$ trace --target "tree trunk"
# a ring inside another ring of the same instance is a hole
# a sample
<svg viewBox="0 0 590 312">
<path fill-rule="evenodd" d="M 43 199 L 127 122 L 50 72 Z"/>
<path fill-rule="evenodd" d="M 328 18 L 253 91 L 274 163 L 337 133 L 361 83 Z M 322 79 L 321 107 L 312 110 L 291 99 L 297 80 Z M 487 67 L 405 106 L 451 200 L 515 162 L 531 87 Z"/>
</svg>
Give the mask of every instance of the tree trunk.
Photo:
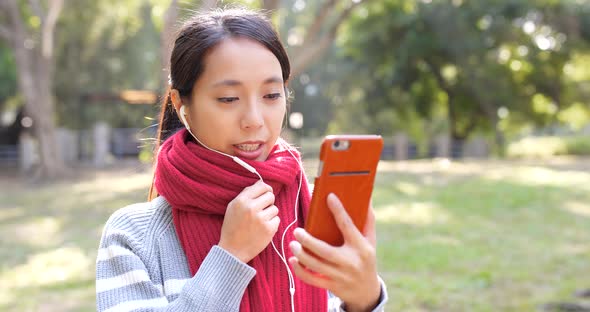
<svg viewBox="0 0 590 312">
<path fill-rule="evenodd" d="M 500 128 L 499 125 L 500 120 L 497 115 L 492 115 L 491 118 L 492 125 L 494 126 L 494 137 L 495 143 L 498 153 L 499 156 L 505 156 L 505 151 L 506 147 L 504 134 Z"/>
<path fill-rule="evenodd" d="M 33 132 L 38 141 L 38 145 L 40 157 L 39 171 L 37 173 L 39 178 L 46 179 L 53 179 L 59 177 L 64 173 L 65 169 L 64 163 L 58 154 L 58 148 L 54 120 L 55 112 L 51 87 L 50 70 L 48 60 L 41 60 L 37 59 L 36 71 L 28 60 L 32 53 L 23 49 L 17 49 L 15 55 L 19 77 L 18 82 L 19 88 L 25 99 L 25 110 L 27 114 L 31 116 L 34 122 L 33 127 Z"/>
<path fill-rule="evenodd" d="M 65 174 L 65 166 L 58 154 L 58 147 L 55 130 L 55 112 L 51 81 L 52 70 L 53 30 L 62 5 L 62 1 L 52 1 L 46 15 L 39 16 L 42 22 L 41 33 L 32 34 L 28 33 L 16 1 L 7 1 L 2 4 L 2 8 L 9 12 L 11 24 L 11 33 L 8 41 L 13 49 L 18 73 L 18 87 L 25 100 L 25 111 L 34 120 L 33 131 L 38 141 L 39 146 L 40 162 L 37 177 L 41 179 L 53 179 Z M 30 46 L 34 36 L 40 39 L 36 46 Z M 32 7 L 37 12 L 41 7 Z"/>
<path fill-rule="evenodd" d="M 43 58 L 39 60 L 37 84 L 39 96 L 37 97 L 38 101 L 36 107 L 39 112 L 35 119 L 37 124 L 34 131 L 39 141 L 40 159 L 41 164 L 39 173 L 41 177 L 52 179 L 59 177 L 65 173 L 65 165 L 62 158 L 59 153 L 60 146 L 58 143 L 55 128 L 55 108 L 51 82 L 51 60 Z"/>
<path fill-rule="evenodd" d="M 160 41 L 161 60 L 162 68 L 161 85 L 165 91 L 166 87 L 167 89 L 169 78 L 170 71 L 169 65 L 171 54 L 172 49 L 174 44 L 173 39 L 175 28 L 175 23 L 177 22 L 179 13 L 178 2 L 177 0 L 172 0 L 170 5 L 164 14 L 163 21 L 162 32 L 161 30 Z"/>
<path fill-rule="evenodd" d="M 160 84 L 165 91 L 169 84 L 170 56 L 175 42 L 173 42 L 176 30 L 176 26 L 179 20 L 179 13 L 178 0 L 172 0 L 164 14 L 163 19 L 163 24 L 160 36 L 160 42 L 161 64 L 162 69 L 161 82 Z M 199 10 L 206 11 L 215 8 L 218 4 L 218 0 L 202 0 Z"/>
<path fill-rule="evenodd" d="M 449 124 L 449 130 L 450 134 L 451 142 L 452 143 L 457 140 L 461 138 L 460 137 L 459 131 L 457 125 L 457 117 L 455 108 L 454 103 L 454 93 L 449 90 L 446 90 L 448 101 L 447 106 L 448 104 L 448 116 L 447 116 Z"/>
<path fill-rule="evenodd" d="M 451 146 L 454 142 L 463 140 L 464 138 L 459 132 L 457 125 L 457 113 L 454 104 L 455 95 L 455 91 L 452 87 L 448 85 L 441 73 L 440 67 L 433 61 L 429 59 L 424 59 L 424 61 L 435 78 L 439 86 L 447 95 L 448 102 L 447 103 L 447 118 L 449 125 L 449 134 L 451 141 Z"/>
</svg>

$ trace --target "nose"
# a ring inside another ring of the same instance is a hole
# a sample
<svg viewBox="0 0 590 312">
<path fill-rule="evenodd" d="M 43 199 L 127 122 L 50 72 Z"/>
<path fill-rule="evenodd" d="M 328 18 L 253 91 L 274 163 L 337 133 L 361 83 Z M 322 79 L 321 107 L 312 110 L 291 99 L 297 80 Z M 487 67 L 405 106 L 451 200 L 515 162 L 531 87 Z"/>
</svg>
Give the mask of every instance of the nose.
<svg viewBox="0 0 590 312">
<path fill-rule="evenodd" d="M 241 121 L 241 125 L 243 129 L 257 129 L 263 126 L 264 122 L 263 109 L 262 104 L 255 100 L 251 100 L 246 107 Z"/>
</svg>

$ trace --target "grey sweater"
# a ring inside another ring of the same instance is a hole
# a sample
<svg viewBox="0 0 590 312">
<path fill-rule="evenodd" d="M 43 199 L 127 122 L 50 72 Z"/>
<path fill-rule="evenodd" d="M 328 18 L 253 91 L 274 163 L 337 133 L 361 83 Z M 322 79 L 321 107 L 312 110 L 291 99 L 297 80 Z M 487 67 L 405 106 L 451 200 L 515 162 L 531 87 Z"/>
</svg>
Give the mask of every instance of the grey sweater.
<svg viewBox="0 0 590 312">
<path fill-rule="evenodd" d="M 97 310 L 110 312 L 121 311 L 238 311 L 241 299 L 246 288 L 256 273 L 254 269 L 218 246 L 213 246 L 195 275 L 191 276 L 186 258 L 173 225 L 171 208 L 164 198 L 159 197 L 150 202 L 135 204 L 116 211 L 108 220 L 103 231 L 96 263 L 96 274 Z M 329 294 L 328 311 L 345 311 L 339 298 Z M 387 300 L 387 293 L 383 280 L 380 301 L 374 311 L 382 311 Z"/>
</svg>

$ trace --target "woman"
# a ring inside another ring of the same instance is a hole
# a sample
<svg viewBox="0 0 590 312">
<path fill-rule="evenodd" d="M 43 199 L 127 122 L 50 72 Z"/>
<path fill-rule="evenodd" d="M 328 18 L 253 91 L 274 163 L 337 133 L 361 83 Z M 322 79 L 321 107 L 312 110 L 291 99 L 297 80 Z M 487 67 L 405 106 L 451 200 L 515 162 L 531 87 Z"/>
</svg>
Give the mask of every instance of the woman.
<svg viewBox="0 0 590 312">
<path fill-rule="evenodd" d="M 161 111 L 158 136 L 159 147 L 150 202 L 132 205 L 114 213 L 105 226 L 97 259 L 97 306 L 99 311 L 337 311 L 381 311 L 387 298 L 385 286 L 376 273 L 374 217 L 371 213 L 363 234 L 355 228 L 338 199 L 332 194 L 327 201 L 346 239 L 344 246 L 334 247 L 312 237 L 302 229 L 310 200 L 310 194 L 297 152 L 279 137 L 286 111 L 288 93 L 286 88 L 290 72 L 289 59 L 273 27 L 262 15 L 249 11 L 235 9 L 211 12 L 193 17 L 181 29 L 175 41 L 170 64 L 170 87 Z M 311 256 L 306 250 L 313 252 L 318 258 Z"/>
</svg>

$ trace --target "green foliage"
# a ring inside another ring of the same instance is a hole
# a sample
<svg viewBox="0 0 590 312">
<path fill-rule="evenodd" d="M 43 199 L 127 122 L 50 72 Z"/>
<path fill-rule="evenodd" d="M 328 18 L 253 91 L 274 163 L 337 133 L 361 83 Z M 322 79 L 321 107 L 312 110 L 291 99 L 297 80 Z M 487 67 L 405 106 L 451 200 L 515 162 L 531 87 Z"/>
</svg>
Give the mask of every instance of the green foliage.
<svg viewBox="0 0 590 312">
<path fill-rule="evenodd" d="M 353 63 L 354 75 L 342 75 L 340 90 L 349 93 L 341 95 L 355 107 L 364 101 L 365 111 L 374 121 L 380 112 L 393 109 L 396 115 L 404 116 L 410 109 L 427 122 L 432 122 L 443 118 L 448 120 L 445 127 L 454 138 L 462 139 L 477 131 L 506 131 L 510 134 L 518 133 L 525 126 L 542 127 L 565 121 L 562 113 L 577 102 L 585 103 L 590 93 L 586 78 L 590 70 L 581 63 L 590 53 L 585 29 L 565 21 L 573 19 L 586 23 L 589 19 L 590 3 L 565 1 L 413 1 L 385 0 L 370 3 L 358 11 L 346 26 L 339 42 L 341 49 L 340 58 Z M 342 129 L 355 119 L 342 119 L 333 121 Z M 360 87 L 371 99 L 357 97 L 352 93 Z M 578 111 L 590 111 L 589 105 L 578 105 Z"/>
<path fill-rule="evenodd" d="M 107 121 L 114 127 L 146 127 L 150 122 L 144 118 L 156 116 L 156 109 L 149 105 L 131 105 L 118 100 L 89 100 L 95 96 L 113 96 L 126 89 L 139 89 L 159 91 L 160 66 L 159 51 L 159 34 L 152 20 L 152 6 L 144 1 L 128 1 L 123 4 L 116 1 L 96 1 L 85 0 L 73 2 L 65 8 L 60 21 L 60 29 L 57 42 L 58 51 L 56 60 L 55 89 L 58 100 L 58 119 L 61 126 L 78 129 L 91 127 L 96 121 Z M 87 26 L 81 27 L 81 20 Z"/>
<path fill-rule="evenodd" d="M 349 20 L 344 23 L 330 52 L 288 83 L 295 95 L 291 111 L 304 113 L 304 126 L 298 134 L 313 136 L 336 132 L 377 133 L 389 136 L 398 131 L 406 132 L 423 146 L 434 135 L 447 132 L 457 139 L 465 139 L 477 132 L 489 136 L 518 135 L 523 131 L 559 124 L 578 129 L 590 122 L 590 43 L 590 3 L 586 1 L 552 0 L 434 1 L 382 0 L 363 3 L 354 10 Z M 128 105 L 119 101 L 87 101 L 89 94 L 115 94 L 124 89 L 145 89 L 159 92 L 161 75 L 159 35 L 163 15 L 170 0 L 95 1 L 79 0 L 64 6 L 56 34 L 56 67 L 54 81 L 59 125 L 71 128 L 87 128 L 95 121 L 106 120 L 116 127 L 144 127 L 154 122 L 143 118 L 158 115 L 155 107 L 144 105 Z M 274 19 L 290 54 L 296 53 L 297 45 L 289 45 L 291 37 L 303 36 L 313 22 L 321 1 L 283 1 Z M 0 45 L 0 103 L 15 95 L 16 77 L 14 62 L 8 50 Z M 197 1 L 181 2 L 181 19 L 199 6 Z M 260 4 L 254 0 L 237 1 L 252 8 Z M 31 19 L 26 22 L 29 27 L 38 27 L 38 21 Z"/>
<path fill-rule="evenodd" d="M 512 157 L 549 157 L 559 155 L 590 155 L 590 136 L 571 136 L 565 137 L 548 136 L 544 137 L 527 137 L 511 143 L 508 147 L 507 156 Z"/>
<path fill-rule="evenodd" d="M 16 94 L 17 83 L 16 68 L 14 58 L 11 50 L 7 46 L 0 42 L 0 113 L 3 110 L 6 100 Z"/>
</svg>

